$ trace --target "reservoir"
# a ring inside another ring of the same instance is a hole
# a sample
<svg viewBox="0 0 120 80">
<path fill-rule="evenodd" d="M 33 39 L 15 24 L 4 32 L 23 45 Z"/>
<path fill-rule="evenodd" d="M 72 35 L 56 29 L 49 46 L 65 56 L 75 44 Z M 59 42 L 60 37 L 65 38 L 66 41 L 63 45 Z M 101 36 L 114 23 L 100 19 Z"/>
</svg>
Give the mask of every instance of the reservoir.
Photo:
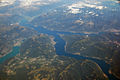
<svg viewBox="0 0 120 80">
<path fill-rule="evenodd" d="M 72 57 L 79 60 L 82 59 L 86 59 L 91 60 L 95 62 L 100 66 L 102 70 L 109 78 L 109 80 L 118 80 L 116 77 L 110 74 L 109 75 L 109 71 L 110 65 L 106 63 L 104 62 L 106 61 L 95 59 L 96 58 L 87 57 L 76 55 L 75 55 L 65 52 L 64 45 L 65 47 L 66 43 L 59 35 L 60 34 L 75 35 L 75 34 L 78 35 L 86 35 L 93 36 L 97 34 L 90 34 L 78 33 L 64 32 L 52 31 L 45 29 L 41 27 L 37 28 L 39 27 L 34 28 L 33 25 L 25 24 L 26 25 L 21 24 L 24 26 L 28 26 L 33 28 L 40 33 L 48 34 L 49 35 L 54 37 L 54 41 L 56 42 L 55 46 L 56 52 L 59 56 L 63 56 Z M 5 56 L 1 58 L 0 59 L 0 63 L 2 63 L 7 60 L 17 55 L 18 54 L 19 54 L 20 47 L 16 46 L 17 47 L 13 47 L 13 48 L 12 52 L 11 52 Z"/>
<path fill-rule="evenodd" d="M 105 62 L 106 61 L 95 59 L 95 58 L 80 56 L 71 54 L 66 52 L 64 48 L 66 44 L 66 43 L 59 35 L 59 34 L 68 35 L 86 35 L 93 36 L 97 34 L 92 34 L 76 33 L 67 32 L 57 31 L 51 31 L 40 26 L 38 27 L 34 27 L 34 25 L 30 24 L 29 24 L 28 20 L 22 19 L 20 22 L 20 26 L 24 26 L 35 29 L 37 32 L 47 34 L 50 36 L 53 36 L 54 37 L 54 41 L 56 42 L 55 46 L 56 52 L 59 56 L 65 56 L 74 58 L 79 60 L 82 59 L 86 59 L 96 62 L 101 68 L 104 73 L 108 76 L 109 80 L 118 80 L 116 77 L 110 74 L 109 75 L 109 71 L 110 65 Z M 18 54 L 19 54 L 20 47 L 16 46 L 17 47 L 13 47 L 13 48 L 12 52 L 11 52 L 5 56 L 1 58 L 0 59 L 0 63 L 2 63 L 7 60 L 17 55 Z M 40 9 L 42 9 L 41 12 L 42 15 L 42 12 L 45 13 L 50 11 L 47 11 L 49 6 L 52 9 L 53 9 L 57 6 L 63 4 L 63 3 L 56 5 L 48 6 Z M 119 6 L 120 6 L 119 4 L 110 6 L 110 4 L 109 6 L 110 2 L 106 3 L 103 4 L 107 4 L 107 7 L 113 7 L 117 10 L 118 10 L 117 16 L 118 15 L 119 17 L 119 13 L 120 9 Z M 112 19 L 111 17 L 107 17 L 107 20 L 106 21 L 110 19 L 108 18 Z M 111 14 L 113 12 L 115 14 L 114 12 L 114 8 L 112 12 L 111 10 Z M 40 13 L 38 10 L 35 15 L 38 13 Z M 32 16 L 35 14 L 30 14 L 30 16 Z M 107 12 L 105 16 L 107 16 L 109 13 L 107 15 Z M 64 3 L 69 2 L 67 1 L 65 2 Z M 98 34 L 103 34 L 101 33 L 100 33 Z M 109 22 L 108 23 L 109 25 Z"/>
</svg>

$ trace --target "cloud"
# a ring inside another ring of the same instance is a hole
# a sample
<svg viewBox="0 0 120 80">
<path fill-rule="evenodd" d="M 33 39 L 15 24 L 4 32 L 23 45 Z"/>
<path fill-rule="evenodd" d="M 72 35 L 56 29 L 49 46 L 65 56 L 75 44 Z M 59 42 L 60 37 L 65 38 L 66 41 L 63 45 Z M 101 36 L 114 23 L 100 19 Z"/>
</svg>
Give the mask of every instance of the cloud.
<svg viewBox="0 0 120 80">
<path fill-rule="evenodd" d="M 47 4 L 58 2 L 60 0 L 19 0 L 20 2 L 20 6 L 23 7 L 38 6 L 37 5 L 39 6 L 44 5 L 49 5 Z"/>
<path fill-rule="evenodd" d="M 1 7 L 14 4 L 14 2 L 17 0 L 0 0 L 0 7 Z"/>
<path fill-rule="evenodd" d="M 107 7 L 100 5 L 102 3 L 96 0 L 83 0 L 85 1 L 80 1 L 71 5 L 67 6 L 67 7 L 70 11 L 69 12 L 74 14 L 81 13 L 80 9 L 82 8 L 86 8 L 86 7 L 90 8 L 94 8 L 100 10 L 101 10 Z"/>
<path fill-rule="evenodd" d="M 17 6 L 21 7 L 25 7 L 23 8 L 27 7 L 31 7 L 36 6 L 46 5 L 60 1 L 61 0 L 0 0 L 0 7 L 10 5 L 12 5 L 16 2 L 14 1 L 19 1 L 19 5 Z"/>
</svg>

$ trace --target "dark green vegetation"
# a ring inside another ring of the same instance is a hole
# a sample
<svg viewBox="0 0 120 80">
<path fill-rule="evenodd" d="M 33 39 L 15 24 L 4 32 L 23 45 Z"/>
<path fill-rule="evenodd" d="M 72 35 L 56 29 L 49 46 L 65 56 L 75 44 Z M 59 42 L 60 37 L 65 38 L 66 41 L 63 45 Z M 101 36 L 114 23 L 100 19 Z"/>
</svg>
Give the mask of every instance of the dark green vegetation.
<svg viewBox="0 0 120 80">
<path fill-rule="evenodd" d="M 4 25 L 0 25 L 0 57 L 2 57 L 9 53 L 10 52 L 11 52 L 13 47 L 16 46 L 20 46 L 20 45 L 24 39 L 31 37 L 31 36 L 36 34 L 37 33 L 33 30 L 22 26 L 17 25 L 19 24 L 14 24 L 12 25 L 8 25 L 10 26 Z"/>
<path fill-rule="evenodd" d="M 61 56 L 56 55 L 54 48 L 54 44 L 51 42 L 53 42 L 51 38 L 53 37 L 49 37 L 46 35 L 40 34 L 42 35 L 36 36 L 35 36 L 25 41 L 22 45 L 20 49 L 20 55 L 18 55 L 8 61 L 1 67 L 1 71 L 0 78 L 2 80 L 89 80 L 87 79 L 91 80 L 95 79 L 100 80 L 107 80 L 107 76 L 103 73 L 99 66 L 94 62 L 87 60 L 75 60 L 77 59 Z"/>
<path fill-rule="evenodd" d="M 110 33 L 101 33 L 103 34 L 95 35 L 88 35 L 90 36 L 86 35 L 81 36 L 79 35 L 66 35 L 62 36 L 64 40 L 65 40 L 67 44 L 66 44 L 65 48 L 67 52 L 75 55 L 79 55 L 88 57 L 92 57 L 93 58 L 105 60 L 107 63 L 111 65 L 111 69 L 110 72 L 111 73 L 117 76 L 118 78 L 120 75 L 120 60 L 119 62 L 120 56 L 120 34 Z"/>
<path fill-rule="evenodd" d="M 109 72 L 113 74 L 118 78 L 120 79 L 120 60 L 119 62 L 120 56 L 120 51 L 119 49 L 116 53 L 116 54 L 113 55 L 112 59 L 111 68 Z"/>
</svg>

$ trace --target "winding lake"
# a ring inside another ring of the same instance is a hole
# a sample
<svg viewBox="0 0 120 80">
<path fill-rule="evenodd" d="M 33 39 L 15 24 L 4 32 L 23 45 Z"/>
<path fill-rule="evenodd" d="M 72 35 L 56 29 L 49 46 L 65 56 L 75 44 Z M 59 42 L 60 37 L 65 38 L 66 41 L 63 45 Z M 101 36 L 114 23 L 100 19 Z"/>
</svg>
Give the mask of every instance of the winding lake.
<svg viewBox="0 0 120 80">
<path fill-rule="evenodd" d="M 66 43 L 58 34 L 63 34 L 76 35 L 74 34 L 81 35 L 89 35 L 93 36 L 97 34 L 91 34 L 77 33 L 64 32 L 52 31 L 45 29 L 41 27 L 37 27 L 39 28 L 34 28 L 35 30 L 41 33 L 42 33 L 54 36 L 55 37 L 54 41 L 56 42 L 55 49 L 56 47 L 56 53 L 59 55 L 71 57 L 75 58 L 79 60 L 82 59 L 86 59 L 91 60 L 95 62 L 100 66 L 102 70 L 109 78 L 109 80 L 118 80 L 116 77 L 111 74 L 109 74 L 109 70 L 110 66 L 109 64 L 105 63 L 105 61 L 96 59 L 94 58 L 87 57 L 76 55 L 75 55 L 65 52 L 65 48 L 63 47 L 67 44 Z M 101 32 L 100 34 L 102 34 Z"/>
<path fill-rule="evenodd" d="M 77 33 L 64 32 L 52 31 L 45 29 L 41 27 L 34 28 L 32 25 L 28 24 L 23 25 L 22 23 L 23 26 L 28 26 L 33 28 L 40 33 L 42 33 L 47 34 L 51 36 L 51 35 L 54 36 L 54 40 L 56 43 L 55 47 L 56 51 L 57 54 L 61 56 L 65 56 L 72 57 L 79 60 L 82 59 L 86 59 L 91 60 L 95 62 L 100 66 L 102 70 L 109 78 L 109 80 L 118 80 L 116 77 L 110 74 L 109 75 L 109 71 L 110 65 L 106 63 L 104 62 L 106 61 L 96 59 L 94 58 L 87 57 L 76 55 L 75 55 L 65 52 L 65 48 L 63 47 L 67 44 L 66 43 L 59 35 L 59 34 L 76 35 L 74 34 L 81 35 L 88 35 L 93 36 L 97 34 L 91 34 Z M 12 52 L 11 52 L 5 56 L 1 58 L 0 59 L 0 63 L 3 63 L 4 61 L 9 59 L 15 56 L 19 53 L 20 48 L 17 46 L 15 47 L 14 47 Z"/>
<path fill-rule="evenodd" d="M 93 36 L 96 34 L 91 34 L 77 33 L 64 32 L 52 31 L 45 29 L 41 27 L 32 27 L 34 26 L 30 24 L 26 24 L 27 22 L 27 20 L 23 19 L 20 24 L 21 26 L 25 26 L 33 28 L 40 33 L 42 33 L 54 36 L 55 39 L 54 39 L 56 42 L 55 49 L 56 47 L 56 53 L 61 56 L 66 56 L 75 58 L 79 60 L 82 59 L 86 59 L 91 60 L 95 62 L 100 66 L 102 70 L 109 78 L 109 80 L 116 80 L 118 79 L 114 76 L 110 74 L 109 74 L 108 70 L 109 72 L 110 65 L 106 63 L 104 62 L 106 61 L 96 59 L 94 58 L 80 56 L 67 53 L 66 51 L 65 53 L 64 45 L 65 47 L 66 43 L 59 35 L 59 34 L 63 34 L 67 35 L 65 34 L 72 35 L 88 35 Z M 4 61 L 9 59 L 17 55 L 20 51 L 19 52 L 20 48 L 16 46 L 17 47 L 14 47 L 12 52 L 11 52 L 5 56 L 1 58 L 0 59 L 0 63 L 3 63 Z M 68 3 L 70 1 L 66 1 L 62 0 L 65 2 L 54 5 L 52 5 L 45 7 L 41 7 L 42 11 L 41 9 L 41 12 L 39 12 L 39 9 L 36 13 L 47 12 L 49 6 L 51 9 L 54 9 L 55 7 L 64 3 Z M 107 6 L 116 8 L 118 11 L 120 11 L 119 4 L 115 5 L 109 6 L 109 3 L 103 3 L 108 5 Z M 14 6 L 19 4 L 19 1 L 14 5 Z M 119 12 L 117 13 L 119 16 Z M 33 15 L 32 13 L 31 15 Z M 102 34 L 101 32 L 100 34 Z"/>
</svg>

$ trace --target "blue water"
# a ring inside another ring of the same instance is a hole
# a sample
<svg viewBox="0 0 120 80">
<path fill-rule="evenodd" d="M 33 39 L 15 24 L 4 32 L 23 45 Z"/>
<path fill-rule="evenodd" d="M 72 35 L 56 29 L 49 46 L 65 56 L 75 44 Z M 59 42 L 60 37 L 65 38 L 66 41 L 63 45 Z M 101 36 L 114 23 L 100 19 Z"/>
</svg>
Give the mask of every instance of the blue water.
<svg viewBox="0 0 120 80">
<path fill-rule="evenodd" d="M 15 56 L 19 53 L 19 48 L 20 47 L 17 46 L 13 47 L 13 48 L 12 52 L 11 52 L 5 56 L 1 58 L 0 59 L 0 63 L 2 63 L 7 60 Z"/>
</svg>

